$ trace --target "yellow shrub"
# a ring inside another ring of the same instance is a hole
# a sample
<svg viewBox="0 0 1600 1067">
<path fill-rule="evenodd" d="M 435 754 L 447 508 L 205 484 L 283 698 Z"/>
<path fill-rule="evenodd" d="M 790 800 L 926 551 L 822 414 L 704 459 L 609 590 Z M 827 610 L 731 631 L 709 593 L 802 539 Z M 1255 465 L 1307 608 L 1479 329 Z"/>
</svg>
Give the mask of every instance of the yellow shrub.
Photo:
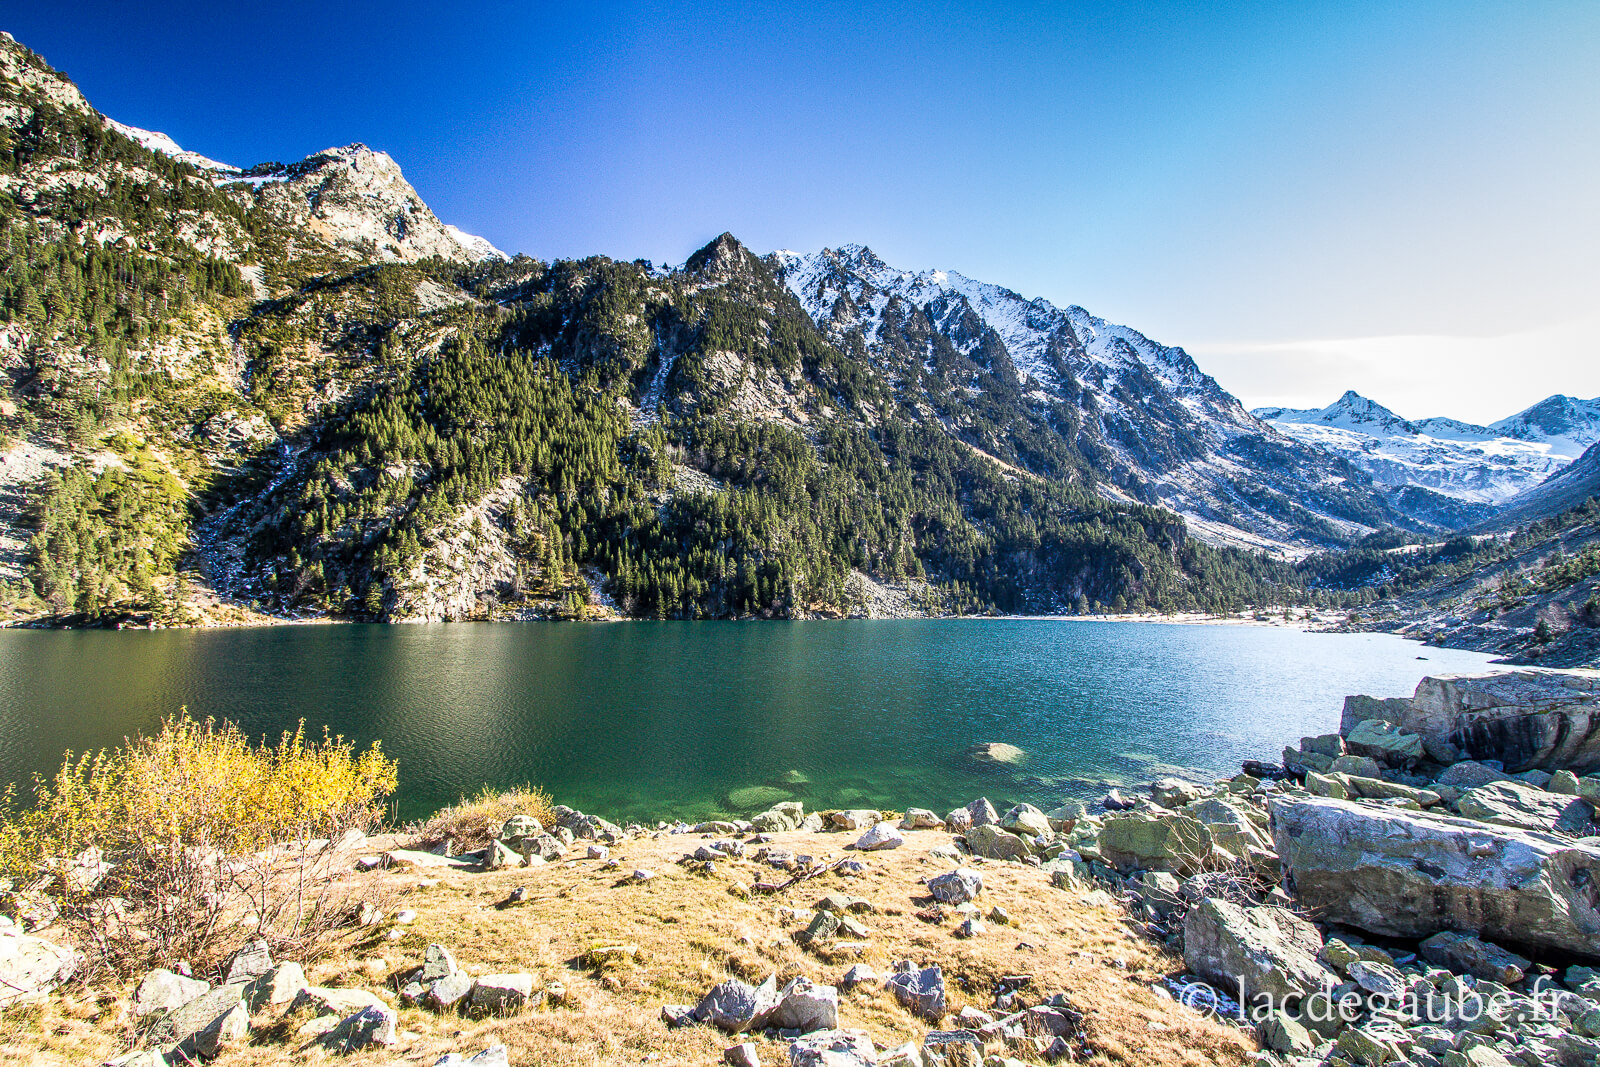
<svg viewBox="0 0 1600 1067">
<path fill-rule="evenodd" d="M 304 895 L 304 877 L 285 876 L 276 864 L 279 846 L 298 845 L 292 854 L 304 857 L 306 842 L 352 829 L 369 830 L 382 820 L 384 799 L 397 785 L 396 765 L 375 745 L 360 753 L 340 736 L 307 742 L 302 726 L 271 745 L 252 746 L 236 725 L 181 717 L 166 719 L 154 736 L 131 739 L 118 749 L 67 758 L 52 779 L 35 781 L 35 805 L 23 811 L 9 806 L 0 822 L 0 861 L 19 885 L 31 884 L 42 872 L 54 873 L 48 890 L 60 898 L 64 915 L 99 943 L 107 960 L 119 966 L 145 962 L 146 946 L 159 957 L 182 959 L 204 955 L 235 923 L 233 901 L 244 894 L 257 921 L 286 913 L 271 903 L 278 887 Z M 309 913 L 297 904 L 284 937 L 295 936 Z M 104 922 L 107 899 L 116 899 L 117 923 Z M 111 865 L 101 880 L 97 860 Z"/>
</svg>

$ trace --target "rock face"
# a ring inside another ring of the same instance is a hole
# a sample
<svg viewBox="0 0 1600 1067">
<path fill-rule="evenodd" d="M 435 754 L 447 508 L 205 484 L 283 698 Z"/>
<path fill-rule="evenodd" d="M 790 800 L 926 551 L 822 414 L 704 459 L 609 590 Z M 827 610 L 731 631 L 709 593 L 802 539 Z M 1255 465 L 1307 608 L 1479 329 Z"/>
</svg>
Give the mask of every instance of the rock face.
<svg viewBox="0 0 1600 1067">
<path fill-rule="evenodd" d="M 1274 837 L 1283 865 L 1286 888 L 1319 919 L 1343 923 L 1377 935 L 1425 938 L 1443 930 L 1475 931 L 1493 939 L 1596 956 L 1600 944 L 1600 849 L 1550 835 L 1431 813 L 1327 799 L 1276 800 L 1271 808 Z"/>
<path fill-rule="evenodd" d="M 1583 773 L 1600 767 L 1600 671 L 1553 671 L 1529 668 L 1495 674 L 1430 677 L 1422 680 L 1401 725 L 1407 731 L 1421 736 L 1428 755 L 1442 764 L 1469 759 L 1500 761 L 1510 774 L 1538 767 L 1545 770 L 1570 769 Z"/>
<path fill-rule="evenodd" d="M 52 988 L 76 974 L 81 959 L 78 955 L 49 941 L 8 928 L 0 931 L 0 1009 L 40 1001 Z"/>
<path fill-rule="evenodd" d="M 1188 912 L 1184 924 L 1184 955 L 1189 968 L 1230 992 L 1241 989 L 1249 1000 L 1266 993 L 1278 1003 L 1296 1002 L 1340 980 L 1317 960 L 1323 939 L 1314 926 L 1286 909 L 1266 906 L 1246 907 L 1209 897 Z"/>
</svg>

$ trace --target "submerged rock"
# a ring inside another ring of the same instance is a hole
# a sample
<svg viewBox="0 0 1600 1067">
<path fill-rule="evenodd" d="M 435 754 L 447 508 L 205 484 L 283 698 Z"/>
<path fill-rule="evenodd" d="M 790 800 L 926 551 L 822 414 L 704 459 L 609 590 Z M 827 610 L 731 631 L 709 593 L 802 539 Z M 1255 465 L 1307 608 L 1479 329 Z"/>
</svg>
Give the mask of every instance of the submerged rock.
<svg viewBox="0 0 1600 1067">
<path fill-rule="evenodd" d="M 1023 750 L 1011 744 L 1000 742 L 985 742 L 972 745 L 966 751 L 967 756 L 974 761 L 983 764 L 1007 763 L 1007 764 L 1020 762 L 1024 756 Z"/>
</svg>

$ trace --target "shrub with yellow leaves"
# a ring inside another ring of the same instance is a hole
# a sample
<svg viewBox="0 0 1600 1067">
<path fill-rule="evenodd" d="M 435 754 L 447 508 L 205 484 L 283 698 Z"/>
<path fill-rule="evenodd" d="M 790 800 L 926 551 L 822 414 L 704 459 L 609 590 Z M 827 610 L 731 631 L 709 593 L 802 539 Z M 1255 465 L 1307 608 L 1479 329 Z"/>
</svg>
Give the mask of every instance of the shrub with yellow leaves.
<svg viewBox="0 0 1600 1067">
<path fill-rule="evenodd" d="M 332 924 L 341 905 L 326 889 L 332 878 L 315 876 L 319 863 L 349 830 L 367 832 L 382 821 L 384 800 L 397 786 L 397 768 L 376 743 L 361 753 L 340 736 L 308 741 L 302 725 L 273 744 L 252 745 L 236 725 L 181 716 L 165 719 L 156 735 L 131 739 L 115 750 L 67 757 L 53 778 L 36 780 L 32 807 L 9 805 L 0 823 L 0 864 L 14 885 L 52 894 L 95 962 L 122 970 L 183 960 L 198 964 L 242 936 L 265 936 L 281 943 L 299 941 Z"/>
</svg>

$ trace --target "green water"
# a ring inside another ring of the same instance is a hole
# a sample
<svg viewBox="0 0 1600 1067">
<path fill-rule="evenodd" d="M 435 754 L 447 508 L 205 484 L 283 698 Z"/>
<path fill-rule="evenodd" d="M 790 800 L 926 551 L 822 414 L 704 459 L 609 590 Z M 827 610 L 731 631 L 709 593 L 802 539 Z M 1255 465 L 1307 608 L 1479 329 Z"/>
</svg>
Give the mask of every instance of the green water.
<svg viewBox="0 0 1600 1067">
<path fill-rule="evenodd" d="M 999 803 L 1023 799 L 1044 806 L 1170 772 L 1209 777 L 1234 773 L 1243 758 L 1276 759 L 1285 742 L 1336 729 L 1344 694 L 1407 695 L 1424 674 L 1480 669 L 1488 656 L 1423 647 L 1384 635 L 1318 635 L 1277 628 L 1020 620 L 367 626 L 142 632 L 0 630 L 0 781 L 24 781 L 57 765 L 62 751 L 113 744 L 178 709 L 234 720 L 253 735 L 276 734 L 301 718 L 364 743 L 378 738 L 401 765 L 401 815 L 421 815 L 483 785 L 540 784 L 562 802 L 615 819 L 747 813 L 791 794 L 813 806 L 928 807 L 941 811 L 982 794 Z M 1016 765 L 975 767 L 963 752 L 978 741 L 1007 741 L 1026 753 Z"/>
</svg>

